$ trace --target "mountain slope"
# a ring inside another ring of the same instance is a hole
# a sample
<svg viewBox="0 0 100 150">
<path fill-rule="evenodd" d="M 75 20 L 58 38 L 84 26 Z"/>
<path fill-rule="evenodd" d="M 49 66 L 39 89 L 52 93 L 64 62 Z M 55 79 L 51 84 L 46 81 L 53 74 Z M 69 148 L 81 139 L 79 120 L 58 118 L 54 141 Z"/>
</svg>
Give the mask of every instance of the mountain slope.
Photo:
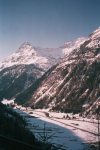
<svg viewBox="0 0 100 150">
<path fill-rule="evenodd" d="M 87 114 L 92 108 L 92 113 L 96 112 L 98 107 L 97 103 L 99 102 L 100 98 L 100 44 L 98 44 L 100 41 L 100 28 L 99 28 L 91 34 L 78 49 L 75 49 L 67 55 L 57 64 L 49 70 L 43 75 L 41 79 L 40 79 L 28 89 L 23 93 L 17 96 L 15 101 L 18 103 L 19 102 L 23 102 L 27 106 L 33 106 L 36 108 L 48 108 L 48 107 L 53 110 L 57 110 L 67 112 L 80 112 L 82 109 L 83 111 L 86 109 L 88 110 Z M 23 99 L 24 93 L 27 97 Z M 38 86 L 33 86 L 36 84 Z M 32 89 L 33 87 L 36 87 L 32 90 Z"/>
<path fill-rule="evenodd" d="M 65 49 L 63 53 L 63 48 L 59 47 L 59 48 L 52 49 L 54 48 L 46 48 L 34 47 L 27 42 L 25 42 L 25 43 L 21 45 L 18 51 L 10 56 L 7 57 L 0 65 L 0 100 L 2 100 L 4 98 L 10 99 L 14 97 L 16 95 L 23 91 L 29 87 L 39 78 L 50 68 L 57 63 L 64 57 L 67 52 Z M 74 44 L 69 46 L 70 47 L 70 51 L 73 51 L 75 47 L 79 48 L 79 44 L 81 44 L 84 39 L 85 38 L 80 38 L 77 40 L 75 40 Z M 69 42 L 72 43 L 73 41 Z M 67 47 L 68 45 L 64 46 Z"/>
</svg>

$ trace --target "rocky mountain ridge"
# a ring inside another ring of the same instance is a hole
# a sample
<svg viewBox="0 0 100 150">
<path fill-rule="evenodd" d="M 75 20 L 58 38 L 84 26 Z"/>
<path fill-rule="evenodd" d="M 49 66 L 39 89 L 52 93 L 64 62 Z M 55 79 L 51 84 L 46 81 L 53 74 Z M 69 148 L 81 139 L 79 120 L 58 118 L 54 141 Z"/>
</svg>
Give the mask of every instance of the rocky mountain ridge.
<svg viewBox="0 0 100 150">
<path fill-rule="evenodd" d="M 4 59 L 4 60 L 0 65 L 0 71 L 4 69 L 5 68 L 10 67 L 16 65 L 27 64 L 25 65 L 33 64 L 38 67 L 41 68 L 46 71 L 61 60 L 66 54 L 68 55 L 69 53 L 75 49 L 79 48 L 80 45 L 84 42 L 85 38 L 83 37 L 81 38 L 79 38 L 74 41 L 65 42 L 61 47 L 55 48 L 48 48 L 34 47 L 29 43 L 27 42 L 23 43 L 19 48 L 17 52 L 11 55 Z"/>
</svg>

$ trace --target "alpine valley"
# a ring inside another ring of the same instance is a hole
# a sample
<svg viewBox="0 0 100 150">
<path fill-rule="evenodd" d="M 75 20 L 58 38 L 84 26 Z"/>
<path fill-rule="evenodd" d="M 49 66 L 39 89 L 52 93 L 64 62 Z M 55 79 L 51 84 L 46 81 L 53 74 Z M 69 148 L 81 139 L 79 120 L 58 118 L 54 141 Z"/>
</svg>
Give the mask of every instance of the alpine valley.
<svg viewBox="0 0 100 150">
<path fill-rule="evenodd" d="M 74 41 L 65 42 L 63 45 L 57 48 L 45 48 L 35 47 L 31 46 L 27 41 L 20 47 L 18 51 L 5 59 L 0 65 L 0 102 L 4 98 L 10 100 L 14 98 L 17 104 L 22 104 L 25 106 L 29 106 L 33 108 L 49 108 L 49 110 L 65 112 L 70 112 L 77 113 L 83 111 L 85 115 L 90 114 L 94 114 L 98 111 L 99 107 L 100 95 L 100 27 L 92 33 L 86 38 L 79 38 Z"/>
</svg>

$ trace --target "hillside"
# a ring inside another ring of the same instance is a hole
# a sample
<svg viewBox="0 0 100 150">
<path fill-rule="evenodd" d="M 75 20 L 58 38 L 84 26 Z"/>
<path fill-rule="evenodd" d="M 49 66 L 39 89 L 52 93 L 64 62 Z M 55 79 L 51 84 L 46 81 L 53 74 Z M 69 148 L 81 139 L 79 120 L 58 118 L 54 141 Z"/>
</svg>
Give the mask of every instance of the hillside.
<svg viewBox="0 0 100 150">
<path fill-rule="evenodd" d="M 73 112 L 75 113 L 87 110 L 86 114 L 88 114 L 92 109 L 92 114 L 96 112 L 98 108 L 98 103 L 100 99 L 100 27 L 91 34 L 89 36 L 84 42 L 78 49 L 75 49 L 67 55 L 57 64 L 50 69 L 38 80 L 28 89 L 23 93 L 17 96 L 15 101 L 18 103 L 23 101 L 23 105 L 24 104 L 28 106 L 32 106 L 36 108 L 48 108 L 52 110 L 68 112 Z"/>
</svg>

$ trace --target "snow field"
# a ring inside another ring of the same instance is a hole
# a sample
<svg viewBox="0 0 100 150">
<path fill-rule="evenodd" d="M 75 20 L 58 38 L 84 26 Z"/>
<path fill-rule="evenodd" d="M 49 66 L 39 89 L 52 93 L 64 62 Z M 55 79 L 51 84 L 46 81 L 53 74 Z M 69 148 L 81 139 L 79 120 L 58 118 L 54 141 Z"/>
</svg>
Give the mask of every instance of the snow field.
<svg viewBox="0 0 100 150">
<path fill-rule="evenodd" d="M 55 146 L 59 147 L 59 149 L 68 150 L 83 150 L 83 148 L 87 145 L 84 143 L 93 143 L 98 141 L 98 135 L 97 137 L 98 131 L 98 125 L 97 123 L 98 121 L 94 119 L 89 119 L 80 117 L 79 114 L 74 115 L 75 118 L 76 116 L 76 120 L 74 119 L 70 119 L 70 120 L 66 118 L 67 116 L 67 114 L 70 118 L 74 117 L 72 113 L 68 114 L 59 112 L 60 113 L 53 112 L 49 112 L 49 109 L 34 109 L 34 110 L 29 107 L 26 108 L 21 106 L 22 105 L 18 106 L 16 103 L 15 106 L 13 110 L 20 114 L 21 115 L 27 120 L 28 126 L 25 127 L 27 128 L 35 134 L 36 138 L 41 139 L 41 137 L 44 137 L 44 123 L 45 125 L 45 137 L 48 139 L 47 142 L 50 142 Z M 9 101 L 5 99 L 1 102 L 4 104 L 6 104 L 6 105 L 11 103 L 12 104 L 14 103 L 14 99 Z M 46 114 L 47 113 L 49 114 L 48 118 Z"/>
<path fill-rule="evenodd" d="M 43 126 L 44 128 L 44 123 L 46 123 L 46 129 L 47 137 L 51 136 L 51 138 L 47 141 L 50 142 L 50 140 L 52 144 L 58 147 L 61 146 L 61 149 L 71 150 L 73 149 L 78 150 L 78 149 L 82 150 L 84 147 L 86 145 L 82 143 L 90 143 L 97 142 L 99 137 L 93 134 L 97 134 L 97 125 L 96 123 L 84 122 L 87 121 L 91 121 L 86 119 L 84 120 L 86 121 L 81 120 L 78 115 L 76 115 L 80 120 L 81 121 L 75 120 L 71 120 L 65 119 L 63 118 L 65 114 L 66 113 L 60 113 L 48 112 L 48 110 L 31 110 L 31 109 L 29 110 L 22 112 L 18 110 L 16 110 L 17 112 L 26 117 L 27 120 L 29 124 L 28 128 L 33 132 L 35 133 L 35 136 L 39 138 L 39 135 L 40 133 L 42 137 L 44 135 Z M 45 113 L 49 113 L 49 116 L 51 117 L 46 117 Z M 33 118 L 30 118 L 29 115 L 31 116 L 33 116 Z M 30 112 L 33 112 L 33 114 L 30 114 Z M 85 132 L 81 130 L 86 130 L 86 132 Z M 73 114 L 70 114 L 70 118 L 72 115 Z M 28 117 L 25 116 L 27 116 L 28 114 Z M 89 133 L 90 132 L 92 133 Z"/>
</svg>

